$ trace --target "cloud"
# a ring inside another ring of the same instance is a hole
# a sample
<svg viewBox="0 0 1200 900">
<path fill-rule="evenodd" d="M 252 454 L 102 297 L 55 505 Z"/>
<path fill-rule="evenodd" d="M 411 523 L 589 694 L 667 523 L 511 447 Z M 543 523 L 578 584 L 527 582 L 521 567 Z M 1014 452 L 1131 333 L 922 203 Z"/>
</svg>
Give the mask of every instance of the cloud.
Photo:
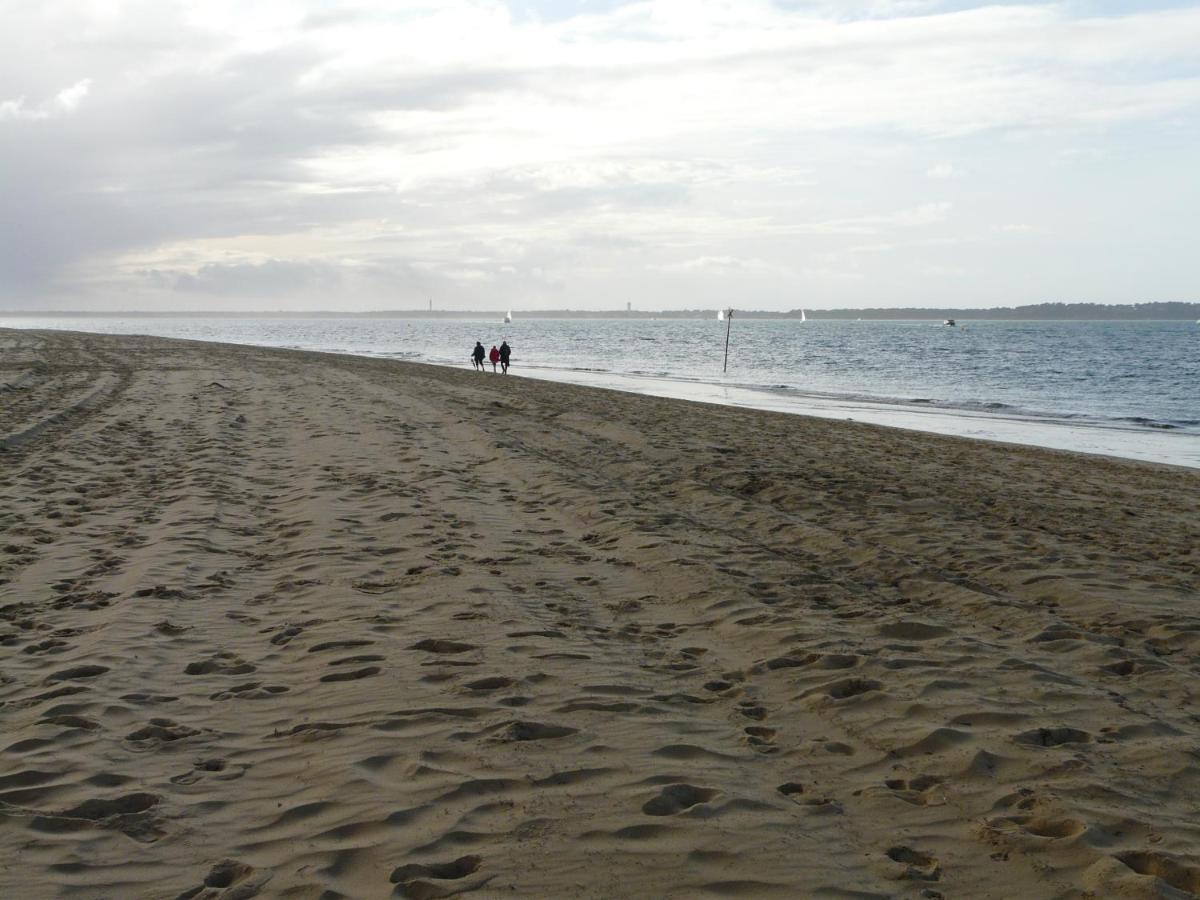
<svg viewBox="0 0 1200 900">
<path fill-rule="evenodd" d="M 510 7 L 496 0 L 369 2 L 186 0 L 107 0 L 103 3 L 12 5 L 0 42 L 0 211 L 0 304 L 108 301 L 187 304 L 197 297 L 253 297 L 307 303 L 335 295 L 348 305 L 386 297 L 389 277 L 411 290 L 438 289 L 483 305 L 502 292 L 559 302 L 568 290 L 586 306 L 640 276 L 649 287 L 749 271 L 780 281 L 822 271 L 819 260 L 856 244 L 910 242 L 913 232 L 996 234 L 997 223 L 1051 215 L 1043 167 L 1079 146 L 1095 149 L 1072 195 L 1105 197 L 1131 168 L 1122 141 L 1165 155 L 1159 130 L 1193 128 L 1200 101 L 1200 8 L 1179 6 L 1130 14 L 1080 15 L 1077 5 L 913 0 L 785 3 L 660 0 Z M 899 272 L 878 255 L 852 273 L 863 293 L 890 284 Z M 1188 177 L 1182 158 L 1164 159 L 1146 179 Z M 954 203 L 929 195 L 930 180 L 955 183 Z M 1181 284 L 1200 272 L 1183 260 L 1173 270 Z M 1012 259 L 996 257 L 998 279 L 1013 270 Z M 925 271 L 948 270 L 950 263 L 931 259 Z M 690 298 L 669 293 L 662 302 L 685 305 Z"/>
<path fill-rule="evenodd" d="M 83 79 L 61 90 L 51 99 L 35 106 L 27 106 L 25 96 L 0 102 L 0 122 L 7 120 L 44 120 L 68 114 L 75 110 L 90 91 L 91 79 Z"/>
<path fill-rule="evenodd" d="M 660 264 L 653 267 L 664 272 L 757 275 L 788 274 L 788 269 L 761 259 L 743 258 L 728 256 L 705 256 L 675 262 Z"/>
<path fill-rule="evenodd" d="M 966 173 L 963 170 L 952 164 L 943 162 L 935 164 L 926 170 L 926 176 L 932 179 L 941 180 L 955 179 L 964 177 Z"/>
<path fill-rule="evenodd" d="M 87 95 L 91 85 L 91 79 L 84 79 L 61 91 L 55 96 L 55 103 L 59 109 L 68 112 L 74 110 Z"/>
<path fill-rule="evenodd" d="M 848 218 L 795 223 L 787 228 L 794 233 L 850 236 L 873 235 L 887 232 L 900 231 L 939 224 L 948 220 L 954 205 L 948 201 L 931 201 L 908 208 Z"/>
</svg>

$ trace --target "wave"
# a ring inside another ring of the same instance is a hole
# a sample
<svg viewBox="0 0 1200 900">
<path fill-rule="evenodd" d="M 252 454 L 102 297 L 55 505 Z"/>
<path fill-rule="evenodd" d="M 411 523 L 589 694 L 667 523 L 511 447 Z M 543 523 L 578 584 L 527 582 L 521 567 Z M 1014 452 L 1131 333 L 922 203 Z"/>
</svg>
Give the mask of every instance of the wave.
<svg viewBox="0 0 1200 900">
<path fill-rule="evenodd" d="M 1145 417 L 1137 416 L 1119 417 L 1114 421 L 1131 423 L 1142 427 L 1151 428 L 1162 430 L 1176 430 L 1187 426 L 1168 421 L 1161 421 Z"/>
</svg>

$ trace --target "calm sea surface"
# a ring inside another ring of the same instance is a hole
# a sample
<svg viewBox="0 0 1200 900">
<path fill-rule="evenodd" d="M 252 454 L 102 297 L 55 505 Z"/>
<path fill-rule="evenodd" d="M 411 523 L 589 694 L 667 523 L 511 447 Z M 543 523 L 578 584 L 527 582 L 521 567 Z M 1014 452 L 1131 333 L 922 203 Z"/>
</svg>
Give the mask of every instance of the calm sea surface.
<svg viewBox="0 0 1200 900">
<path fill-rule="evenodd" d="M 764 406 L 778 409 L 782 400 L 832 402 L 851 401 L 902 409 L 990 415 L 1097 429 L 1200 435 L 1200 325 L 1190 322 L 963 322 L 956 328 L 929 322 L 733 320 L 728 374 L 722 375 L 725 323 L 714 320 L 520 320 L 507 325 L 498 320 L 383 319 L 107 318 L 0 318 L 0 326 L 143 334 L 390 357 L 464 367 L 476 339 L 488 348 L 506 339 L 513 348 L 513 373 L 611 385 L 658 394 L 668 382 L 679 389 L 666 392 L 712 399 L 713 389 L 736 390 L 740 397 L 760 395 Z"/>
</svg>

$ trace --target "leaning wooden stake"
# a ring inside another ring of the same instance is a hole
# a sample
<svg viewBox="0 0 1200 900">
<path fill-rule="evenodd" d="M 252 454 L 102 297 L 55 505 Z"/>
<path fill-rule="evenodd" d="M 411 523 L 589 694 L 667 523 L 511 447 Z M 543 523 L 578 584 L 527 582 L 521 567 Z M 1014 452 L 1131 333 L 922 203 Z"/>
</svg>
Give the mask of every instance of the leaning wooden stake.
<svg viewBox="0 0 1200 900">
<path fill-rule="evenodd" d="M 733 314 L 733 309 L 731 308 L 726 311 L 727 332 L 726 336 L 724 364 L 723 369 L 723 373 L 727 373 L 728 354 L 730 333 L 731 321 Z"/>
</svg>

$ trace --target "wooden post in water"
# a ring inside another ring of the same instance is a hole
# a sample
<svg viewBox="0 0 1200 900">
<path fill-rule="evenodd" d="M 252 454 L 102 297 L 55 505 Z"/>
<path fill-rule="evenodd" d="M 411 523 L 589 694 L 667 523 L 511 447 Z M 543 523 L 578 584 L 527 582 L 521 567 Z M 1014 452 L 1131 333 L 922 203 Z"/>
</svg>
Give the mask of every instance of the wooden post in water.
<svg viewBox="0 0 1200 900">
<path fill-rule="evenodd" d="M 733 314 L 733 308 L 728 308 L 726 312 L 727 331 L 725 345 L 725 349 L 723 373 L 727 373 L 728 354 L 731 322 Z"/>
</svg>

